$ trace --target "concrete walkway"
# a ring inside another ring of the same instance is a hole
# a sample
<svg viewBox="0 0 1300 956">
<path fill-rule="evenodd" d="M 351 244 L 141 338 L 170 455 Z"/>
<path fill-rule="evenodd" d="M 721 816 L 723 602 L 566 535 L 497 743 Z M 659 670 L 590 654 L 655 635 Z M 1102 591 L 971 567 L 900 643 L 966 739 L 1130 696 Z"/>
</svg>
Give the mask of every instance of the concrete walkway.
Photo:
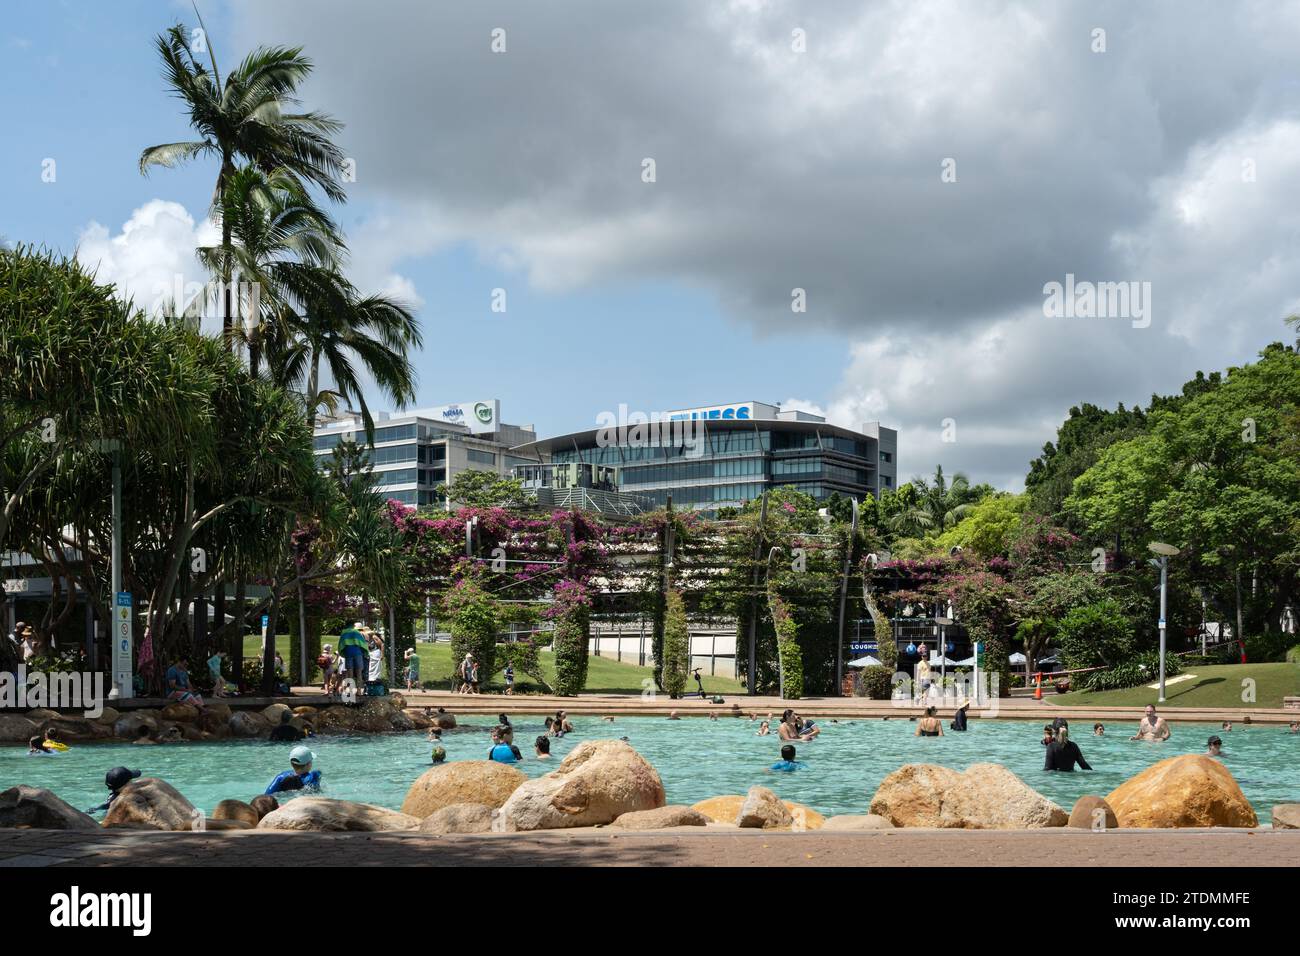
<svg viewBox="0 0 1300 956">
<path fill-rule="evenodd" d="M 1300 866 L 1300 831 L 1244 830 L 1125 830 L 1096 833 L 1086 830 L 970 831 L 915 829 L 835 833 L 687 828 L 641 833 L 588 828 L 523 834 L 433 835 L 414 833 L 299 833 L 276 831 L 235 831 L 209 834 L 106 830 L 102 832 L 0 830 L 0 867 L 127 866 L 279 866 L 291 859 L 296 870 L 317 865 L 429 866 L 976 866 L 1167 867 L 1190 866 Z"/>
<path fill-rule="evenodd" d="M 807 698 L 793 702 L 770 696 L 723 695 L 726 703 L 719 705 L 695 697 L 673 700 L 661 695 L 583 694 L 573 698 L 544 695 L 462 695 L 444 691 L 406 691 L 397 689 L 413 707 L 442 707 L 454 714 L 552 714 L 562 708 L 572 715 L 666 716 L 673 711 L 684 717 L 716 714 L 720 717 L 753 714 L 778 717 L 788 707 L 794 707 L 801 715 L 822 718 L 908 718 L 923 713 L 924 705 L 862 698 Z M 1123 725 L 1132 724 L 1135 731 L 1143 709 L 1136 707 L 1067 707 L 1054 704 L 1050 696 L 1038 702 L 1030 698 L 1006 698 L 968 710 L 972 719 L 995 717 L 1049 721 L 1058 715 L 1079 723 L 1101 721 L 1118 732 Z M 1300 719 L 1300 711 L 1277 708 L 1176 708 L 1165 706 L 1159 712 L 1171 722 L 1243 722 L 1248 716 L 1252 722 L 1281 724 Z M 939 706 L 940 715 L 949 716 L 954 708 L 951 703 Z M 295 693 L 319 694 L 319 688 L 295 688 Z"/>
</svg>

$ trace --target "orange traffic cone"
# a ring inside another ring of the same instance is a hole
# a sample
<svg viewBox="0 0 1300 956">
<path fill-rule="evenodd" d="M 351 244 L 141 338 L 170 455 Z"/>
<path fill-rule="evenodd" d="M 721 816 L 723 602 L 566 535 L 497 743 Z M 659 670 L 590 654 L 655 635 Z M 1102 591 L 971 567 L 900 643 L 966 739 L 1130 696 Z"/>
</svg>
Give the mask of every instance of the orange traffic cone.
<svg viewBox="0 0 1300 956">
<path fill-rule="evenodd" d="M 1042 693 L 1041 672 L 1036 672 L 1036 685 L 1033 699 L 1040 701 L 1043 699 Z"/>
</svg>

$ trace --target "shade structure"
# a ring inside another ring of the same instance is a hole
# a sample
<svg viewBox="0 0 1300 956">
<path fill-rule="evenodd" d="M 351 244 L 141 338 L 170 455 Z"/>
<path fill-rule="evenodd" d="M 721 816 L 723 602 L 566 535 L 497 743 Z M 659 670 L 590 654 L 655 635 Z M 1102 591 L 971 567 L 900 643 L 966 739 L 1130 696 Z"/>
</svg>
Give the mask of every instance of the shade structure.
<svg viewBox="0 0 1300 956">
<path fill-rule="evenodd" d="M 867 655 L 849 662 L 847 666 L 853 668 L 861 668 L 871 666 L 877 666 L 881 664 L 881 661 L 871 655 Z"/>
<path fill-rule="evenodd" d="M 1025 664 L 1027 660 L 1026 656 L 1020 652 L 1015 652 L 1009 655 L 1009 662 L 1013 664 Z"/>
</svg>

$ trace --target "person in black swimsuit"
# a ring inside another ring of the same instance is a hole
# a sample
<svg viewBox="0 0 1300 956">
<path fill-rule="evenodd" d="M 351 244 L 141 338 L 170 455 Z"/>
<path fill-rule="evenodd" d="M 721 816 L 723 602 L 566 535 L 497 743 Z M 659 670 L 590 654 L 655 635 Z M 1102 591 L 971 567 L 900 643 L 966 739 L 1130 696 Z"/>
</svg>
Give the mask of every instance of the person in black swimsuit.
<svg viewBox="0 0 1300 956">
<path fill-rule="evenodd" d="M 943 736 L 942 724 L 936 715 L 936 707 L 928 706 L 925 712 L 925 716 L 918 721 L 914 736 L 935 737 Z"/>
<path fill-rule="evenodd" d="M 1075 769 L 1076 763 L 1083 771 L 1092 769 L 1083 756 L 1077 744 L 1069 740 L 1069 732 L 1067 727 L 1060 727 L 1056 733 L 1055 740 L 1045 748 L 1045 757 L 1044 770 L 1071 772 Z"/>
<path fill-rule="evenodd" d="M 961 732 L 967 730 L 967 711 L 970 705 L 968 701 L 963 701 L 957 708 L 954 714 L 954 718 L 950 725 L 951 730 Z"/>
</svg>

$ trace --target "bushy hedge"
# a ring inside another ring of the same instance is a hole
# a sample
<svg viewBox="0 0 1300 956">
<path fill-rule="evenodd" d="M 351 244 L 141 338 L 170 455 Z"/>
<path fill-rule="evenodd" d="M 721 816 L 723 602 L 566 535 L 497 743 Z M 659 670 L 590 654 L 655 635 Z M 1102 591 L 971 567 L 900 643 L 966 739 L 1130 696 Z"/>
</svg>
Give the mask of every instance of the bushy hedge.
<svg viewBox="0 0 1300 956">
<path fill-rule="evenodd" d="M 672 589 L 666 595 L 661 683 L 664 690 L 672 700 L 683 696 L 687 684 L 690 661 L 690 643 L 686 612 L 681 593 Z"/>
<path fill-rule="evenodd" d="M 1287 661 L 1289 652 L 1295 649 L 1295 635 L 1277 632 L 1252 636 L 1248 636 L 1244 642 L 1248 663 L 1274 663 Z"/>
<path fill-rule="evenodd" d="M 443 598 L 443 605 L 451 641 L 453 672 L 464 659 L 466 653 L 472 653 L 480 667 L 481 680 L 485 683 L 495 673 L 496 639 L 501 623 L 495 600 L 484 590 L 476 579 L 466 576 L 456 582 Z"/>
<path fill-rule="evenodd" d="M 1073 689 L 1088 691 L 1101 691 L 1131 688 L 1156 682 L 1159 677 L 1159 651 L 1146 651 L 1108 669 L 1074 676 Z M 1165 664 L 1166 678 L 1176 676 L 1182 672 L 1182 663 L 1179 657 L 1166 653 Z"/>
<path fill-rule="evenodd" d="M 1115 667 L 1137 659 L 1134 655 L 1135 645 L 1132 625 L 1119 604 L 1111 598 L 1072 609 L 1059 621 L 1057 641 L 1065 661 L 1070 669 L 1104 666 Z"/>
<path fill-rule="evenodd" d="M 1286 654 L 1286 663 L 1300 663 L 1300 645 L 1296 645 L 1288 650 Z"/>
<path fill-rule="evenodd" d="M 554 632 L 553 643 L 556 674 L 555 693 L 562 696 L 573 696 L 585 689 L 588 667 L 588 651 L 590 627 L 590 606 L 585 587 L 578 581 L 565 580 L 556 587 L 553 609 Z"/>
<path fill-rule="evenodd" d="M 874 700 L 887 700 L 891 699 L 893 669 L 882 664 L 865 667 L 860 670 L 857 685 L 858 695 Z"/>
</svg>

